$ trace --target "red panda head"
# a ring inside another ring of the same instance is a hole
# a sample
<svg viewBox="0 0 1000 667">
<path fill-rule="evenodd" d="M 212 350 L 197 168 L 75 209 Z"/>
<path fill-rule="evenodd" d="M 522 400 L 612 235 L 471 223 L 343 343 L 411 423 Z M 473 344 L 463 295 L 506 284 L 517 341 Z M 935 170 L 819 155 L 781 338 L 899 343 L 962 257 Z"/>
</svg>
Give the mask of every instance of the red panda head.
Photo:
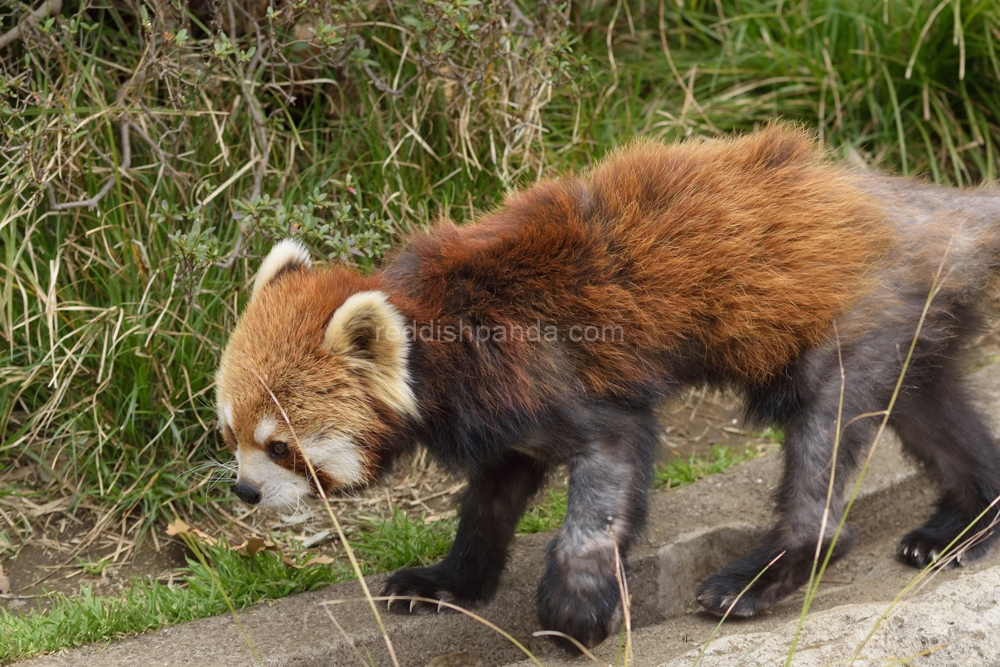
<svg viewBox="0 0 1000 667">
<path fill-rule="evenodd" d="M 370 485 L 391 461 L 390 443 L 418 413 L 407 370 L 408 345 L 403 336 L 404 319 L 385 294 L 373 288 L 372 280 L 343 269 L 313 269 L 307 250 L 295 240 L 285 240 L 276 245 L 262 264 L 254 282 L 251 299 L 240 318 L 223 353 L 215 379 L 219 423 L 225 443 L 235 452 L 238 464 L 237 495 L 246 502 L 267 507 L 294 507 L 319 484 L 326 493 Z"/>
</svg>

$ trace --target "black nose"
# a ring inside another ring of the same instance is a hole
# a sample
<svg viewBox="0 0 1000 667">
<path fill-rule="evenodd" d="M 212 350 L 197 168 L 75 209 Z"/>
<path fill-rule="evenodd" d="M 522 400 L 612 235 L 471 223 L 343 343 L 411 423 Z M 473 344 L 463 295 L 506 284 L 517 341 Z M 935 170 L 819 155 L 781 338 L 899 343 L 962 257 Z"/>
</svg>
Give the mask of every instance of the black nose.
<svg viewBox="0 0 1000 667">
<path fill-rule="evenodd" d="M 261 499 L 261 495 L 258 489 L 254 486 L 244 481 L 238 481 L 235 486 L 234 491 L 239 498 L 250 505 L 255 505 L 259 503 Z"/>
</svg>

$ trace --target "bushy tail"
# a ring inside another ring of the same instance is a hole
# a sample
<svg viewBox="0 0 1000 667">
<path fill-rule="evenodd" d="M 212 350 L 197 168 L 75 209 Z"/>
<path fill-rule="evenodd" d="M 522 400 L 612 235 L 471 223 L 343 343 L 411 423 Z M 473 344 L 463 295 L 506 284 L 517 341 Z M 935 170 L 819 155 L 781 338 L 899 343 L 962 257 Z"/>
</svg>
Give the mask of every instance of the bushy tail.
<svg viewBox="0 0 1000 667">
<path fill-rule="evenodd" d="M 908 178 L 864 176 L 863 184 L 883 205 L 888 220 L 896 229 L 900 244 L 900 258 L 909 264 L 912 271 L 932 277 L 941 269 L 940 288 L 962 292 L 968 298 L 979 294 L 1000 269 L 1000 187 L 993 185 L 962 189 L 939 186 Z"/>
</svg>

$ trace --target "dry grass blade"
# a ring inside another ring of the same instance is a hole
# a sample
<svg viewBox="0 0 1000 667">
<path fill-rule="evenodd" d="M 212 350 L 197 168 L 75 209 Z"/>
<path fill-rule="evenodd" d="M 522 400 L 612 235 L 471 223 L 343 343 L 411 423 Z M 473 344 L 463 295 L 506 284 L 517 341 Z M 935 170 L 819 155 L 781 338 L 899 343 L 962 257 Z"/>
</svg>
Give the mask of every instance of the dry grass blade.
<svg viewBox="0 0 1000 667">
<path fill-rule="evenodd" d="M 945 548 L 938 560 L 923 569 L 900 591 L 875 622 L 867 635 L 856 648 L 849 662 L 853 663 L 860 658 L 861 652 L 867 644 L 896 608 L 911 592 L 926 584 L 933 576 L 954 559 L 960 558 L 964 550 L 971 547 L 989 531 L 994 529 L 1000 522 L 1000 517 L 996 518 L 982 531 L 967 538 L 964 542 L 960 542 L 968 530 L 986 515 L 1000 503 L 999 496 L 964 530 Z M 958 548 L 952 549 L 957 544 Z"/>
<path fill-rule="evenodd" d="M 236 609 L 214 569 L 210 567 L 197 539 L 189 532 L 181 532 L 180 536 L 202 566 L 210 575 L 218 591 L 225 601 L 236 626 L 249 650 L 255 664 L 262 666 L 263 664 Z"/>
<path fill-rule="evenodd" d="M 830 471 L 830 478 L 814 554 L 809 580 L 806 585 L 806 594 L 785 662 L 785 667 L 790 666 L 808 614 L 825 572 L 840 534 L 841 521 L 827 551 L 827 555 L 820 565 L 827 528 L 836 487 L 835 482 L 839 450 L 843 433 L 843 409 L 846 379 L 838 328 L 834 321 L 834 335 L 836 343 L 840 382 L 837 414 L 835 424 L 835 434 L 831 456 Z"/>
<path fill-rule="evenodd" d="M 615 545 L 615 574 L 622 606 L 625 637 L 623 660 L 624 667 L 628 667 L 632 659 L 632 637 L 631 608 L 631 598 L 628 589 L 627 578 L 616 539 L 609 525 L 605 530 L 611 538 Z"/>
<path fill-rule="evenodd" d="M 392 643 L 366 582 L 361 568 L 337 517 L 331 506 L 313 465 L 301 444 L 286 412 L 268 385 L 255 369 L 250 368 L 250 372 L 255 376 L 270 397 L 292 435 L 298 449 L 306 463 L 310 477 L 314 487 L 317 491 L 343 545 L 353 568 L 358 581 L 361 586 L 383 638 L 389 655 L 394 667 L 399 667 L 399 662 Z"/>
<path fill-rule="evenodd" d="M 739 601 L 748 590 L 780 559 L 785 555 L 785 552 L 781 552 L 762 569 L 733 600 L 717 624 L 712 633 L 704 644 L 699 654 L 692 667 L 696 667 L 704 657 L 709 646 Z"/>
<path fill-rule="evenodd" d="M 336 605 L 361 602 L 390 602 L 396 600 L 409 600 L 413 602 L 422 602 L 432 604 L 458 612 L 469 617 L 500 635 L 524 653 L 526 657 L 539 667 L 544 667 L 540 661 L 520 642 L 509 633 L 490 621 L 471 611 L 457 605 L 441 600 L 412 596 L 380 596 L 371 598 L 367 596 L 363 598 L 340 599 L 325 601 L 319 604 L 325 605 Z"/>
<path fill-rule="evenodd" d="M 336 619 L 328 605 L 324 605 L 323 608 L 331 622 L 334 624 L 341 636 L 350 647 L 355 656 L 362 667 L 368 667 L 369 663 L 357 648 L 353 639 L 349 636 L 341 625 Z"/>
</svg>

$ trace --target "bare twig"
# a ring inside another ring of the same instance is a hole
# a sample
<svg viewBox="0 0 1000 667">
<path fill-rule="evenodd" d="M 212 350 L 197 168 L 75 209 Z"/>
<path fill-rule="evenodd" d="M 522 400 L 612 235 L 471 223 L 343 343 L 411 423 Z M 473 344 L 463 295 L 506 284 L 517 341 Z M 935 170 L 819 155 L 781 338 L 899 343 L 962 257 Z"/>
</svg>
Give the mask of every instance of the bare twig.
<svg viewBox="0 0 1000 667">
<path fill-rule="evenodd" d="M 126 119 L 122 121 L 127 123 L 132 131 L 139 135 L 158 156 L 162 164 L 174 174 L 179 175 L 179 171 L 172 166 L 171 160 L 176 159 L 177 156 L 166 152 L 148 135 L 142 127 L 130 119 Z"/>
<path fill-rule="evenodd" d="M 232 251 L 228 257 L 224 260 L 216 263 L 216 267 L 229 269 L 234 265 L 240 254 L 244 243 L 245 234 L 243 225 L 240 225 L 238 235 Z"/>
<path fill-rule="evenodd" d="M 78 208 L 87 208 L 94 209 L 115 184 L 117 178 L 124 174 L 129 169 L 131 160 L 130 131 L 131 121 L 124 117 L 119 124 L 122 149 L 122 159 L 117 169 L 117 173 L 112 175 L 108 180 L 94 196 L 85 200 L 70 202 L 56 202 L 52 186 L 48 182 L 47 187 L 51 208 L 56 211 Z"/>
<path fill-rule="evenodd" d="M 269 162 L 270 144 L 264 119 L 258 100 L 247 85 L 247 72 L 242 65 L 238 63 L 239 83 L 242 95 L 250 112 L 261 155 L 261 159 L 255 170 L 251 200 L 256 200 L 260 195 L 264 176 Z M 226 259 L 216 264 L 221 268 L 231 268 L 237 260 L 242 249 L 246 230 L 241 223 L 233 250 Z M 248 15 L 247 17 L 254 26 L 257 44 L 250 66 L 251 77 L 263 57 L 265 43 L 257 23 Z M 232 0 L 228 0 L 227 4 L 229 15 L 231 41 L 235 42 L 235 12 Z"/>
<path fill-rule="evenodd" d="M 415 75 L 400 87 L 396 89 L 392 88 L 385 83 L 372 71 L 367 63 L 362 62 L 362 69 L 376 88 L 382 92 L 393 96 L 397 96 L 401 94 L 414 82 L 419 78 L 420 74 Z"/>
<path fill-rule="evenodd" d="M 716 134 L 720 134 L 694 96 L 693 86 L 694 82 L 692 77 L 690 88 L 680 73 L 674 61 L 666 39 L 666 30 L 664 12 L 664 0 L 660 0 L 659 9 L 659 32 L 661 47 L 676 81 L 685 93 L 685 107 L 690 103 L 699 112 L 708 127 Z"/>
<path fill-rule="evenodd" d="M 62 0 L 48 0 L 39 7 L 25 16 L 20 23 L 0 37 L 0 49 L 21 38 L 23 28 L 32 26 L 39 21 L 51 15 L 55 16 L 59 14 L 62 8 Z"/>
<path fill-rule="evenodd" d="M 518 23 L 524 24 L 529 31 L 534 30 L 535 26 L 535 22 L 528 18 L 521 10 L 515 0 L 508 0 L 506 4 L 511 13 L 510 29 L 513 31 L 516 27 Z"/>
</svg>

